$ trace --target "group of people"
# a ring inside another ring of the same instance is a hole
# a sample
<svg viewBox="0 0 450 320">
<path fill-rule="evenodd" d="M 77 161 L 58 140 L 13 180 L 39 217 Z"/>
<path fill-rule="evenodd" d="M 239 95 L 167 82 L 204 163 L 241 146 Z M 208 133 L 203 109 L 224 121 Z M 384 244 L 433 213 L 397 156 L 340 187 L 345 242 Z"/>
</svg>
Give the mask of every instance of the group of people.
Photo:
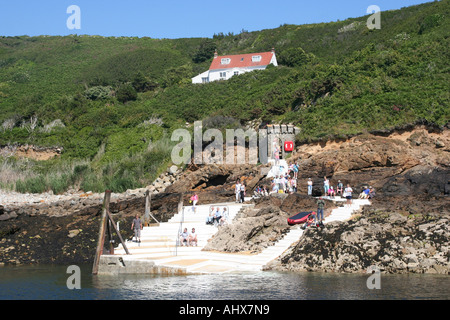
<svg viewBox="0 0 450 320">
<path fill-rule="evenodd" d="M 343 196 L 344 192 L 344 186 L 340 179 L 338 182 L 336 186 L 336 189 L 331 185 L 329 180 L 325 175 L 323 185 L 324 190 L 324 194 L 327 196 L 334 197 L 339 194 L 341 196 Z M 349 184 L 348 186 L 347 184 L 347 188 L 350 188 Z M 347 190 L 350 192 L 352 192 L 352 190 Z"/>
<path fill-rule="evenodd" d="M 330 183 L 329 179 L 325 176 L 324 177 L 323 186 L 325 195 L 331 197 L 329 198 L 333 198 L 338 195 L 345 198 L 346 200 L 346 206 L 352 205 L 353 191 L 349 183 L 344 189 L 344 184 L 339 179 L 335 190 L 331 184 Z"/>
<path fill-rule="evenodd" d="M 229 217 L 228 212 L 226 207 L 224 207 L 222 211 L 220 211 L 220 207 L 216 207 L 212 206 L 211 205 L 209 214 L 206 220 L 206 224 L 208 225 L 221 226 L 227 224 L 228 222 Z"/>
<path fill-rule="evenodd" d="M 197 234 L 195 231 L 195 228 L 192 228 L 191 233 L 190 231 L 189 233 L 187 228 L 184 228 L 184 230 L 180 235 L 179 240 L 180 246 L 184 246 L 182 245 L 189 246 L 197 246 L 198 241 Z"/>
<path fill-rule="evenodd" d="M 254 191 L 254 196 L 252 197 L 256 198 L 267 197 L 269 194 L 265 186 L 257 186 Z"/>
<path fill-rule="evenodd" d="M 359 199 L 373 199 L 375 196 L 375 191 L 373 187 L 372 186 L 366 187 L 368 186 L 365 186 L 359 196 Z"/>
<path fill-rule="evenodd" d="M 292 178 L 290 174 L 286 173 L 285 175 L 281 175 L 277 176 L 274 177 L 271 183 L 272 193 L 292 193 L 297 192 L 297 178 Z"/>
<path fill-rule="evenodd" d="M 190 246 L 197 246 L 198 241 L 197 234 L 195 231 L 195 228 L 191 228 L 193 229 L 189 233 L 187 228 L 184 228 L 184 231 L 180 234 L 179 238 L 180 244 L 182 247 L 183 245 Z M 136 215 L 132 222 L 132 224 L 131 229 L 134 230 L 134 234 L 135 242 L 141 243 L 141 231 L 143 227 L 142 222 L 142 221 L 139 216 L 140 215 Z"/>
<path fill-rule="evenodd" d="M 302 226 L 302 229 L 306 229 L 307 227 L 314 226 L 319 227 L 323 227 L 325 202 L 323 198 L 324 197 L 320 197 L 317 202 L 317 212 L 313 211 L 308 217 L 306 221 Z"/>
</svg>

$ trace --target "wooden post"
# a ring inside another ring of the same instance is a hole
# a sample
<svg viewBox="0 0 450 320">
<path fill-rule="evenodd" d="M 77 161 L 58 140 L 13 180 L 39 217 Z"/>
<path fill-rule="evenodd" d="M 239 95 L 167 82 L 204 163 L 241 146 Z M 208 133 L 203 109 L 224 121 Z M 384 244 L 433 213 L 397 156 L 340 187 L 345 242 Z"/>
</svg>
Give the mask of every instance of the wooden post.
<svg viewBox="0 0 450 320">
<path fill-rule="evenodd" d="M 117 228 L 109 211 L 106 212 L 108 217 L 111 222 L 111 224 L 119 238 L 126 253 L 127 254 L 129 255 L 130 254 L 124 241 L 123 240 L 119 231 Z"/>
<path fill-rule="evenodd" d="M 144 221 L 144 225 L 148 227 L 149 225 L 150 227 L 150 220 L 152 217 L 159 226 L 159 224 L 160 222 L 156 218 L 151 212 L 151 195 L 148 189 L 146 192 L 145 206 Z"/>
<path fill-rule="evenodd" d="M 109 254 L 114 255 L 114 241 L 112 235 L 112 230 L 111 232 L 112 227 L 111 226 L 112 220 L 108 219 L 107 227 L 109 242 L 109 250 L 110 248 Z"/>
<path fill-rule="evenodd" d="M 100 224 L 100 228 L 97 246 L 96 254 L 94 259 L 94 263 L 92 272 L 95 276 L 98 272 L 98 267 L 101 254 L 102 255 L 103 251 L 105 236 L 106 228 L 108 219 L 109 204 L 111 195 L 111 191 L 107 190 L 106 189 L 103 204 L 101 220 Z"/>
</svg>

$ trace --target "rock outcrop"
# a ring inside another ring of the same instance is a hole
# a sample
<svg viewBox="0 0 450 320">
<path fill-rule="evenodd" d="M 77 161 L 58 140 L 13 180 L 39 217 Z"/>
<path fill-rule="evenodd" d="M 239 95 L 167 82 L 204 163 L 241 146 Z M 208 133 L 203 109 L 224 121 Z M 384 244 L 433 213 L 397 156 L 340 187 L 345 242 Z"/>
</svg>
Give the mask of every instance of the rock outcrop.
<svg viewBox="0 0 450 320">
<path fill-rule="evenodd" d="M 375 266 L 383 273 L 429 273 L 448 274 L 450 270 L 449 260 L 450 256 L 450 228 L 448 215 L 410 215 L 406 216 L 399 213 L 390 213 L 367 206 L 360 217 L 344 223 L 328 223 L 321 229 L 307 229 L 303 237 L 277 260 L 272 262 L 266 269 L 271 269 L 287 271 L 357 272 L 364 272 Z"/>
<path fill-rule="evenodd" d="M 289 195 L 281 194 L 255 200 L 255 206 L 244 208 L 240 214 L 236 216 L 232 224 L 221 227 L 215 236 L 209 241 L 204 250 L 209 251 L 217 251 L 235 253 L 235 252 L 258 253 L 269 246 L 273 245 L 285 235 L 292 227 L 288 225 L 287 220 L 290 216 L 301 211 L 312 211 L 317 209 L 316 199 L 310 197 L 297 194 L 291 194 Z M 329 215 L 335 206 L 332 202 L 327 200 L 325 216 Z"/>
<path fill-rule="evenodd" d="M 260 209 L 248 208 L 241 213 L 239 218 L 235 218 L 233 224 L 221 227 L 218 233 L 211 239 L 203 250 L 208 251 L 217 251 L 233 253 L 239 252 L 244 253 L 257 253 L 268 246 L 273 244 L 284 234 L 289 230 L 287 219 L 288 215 L 275 206 L 267 206 Z"/>
</svg>

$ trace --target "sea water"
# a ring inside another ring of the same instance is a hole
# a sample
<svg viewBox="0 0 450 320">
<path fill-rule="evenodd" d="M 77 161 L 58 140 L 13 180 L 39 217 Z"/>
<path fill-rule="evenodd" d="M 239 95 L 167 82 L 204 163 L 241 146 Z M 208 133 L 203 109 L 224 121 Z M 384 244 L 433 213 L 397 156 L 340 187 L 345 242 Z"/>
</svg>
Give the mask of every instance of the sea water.
<svg viewBox="0 0 450 320">
<path fill-rule="evenodd" d="M 379 289 L 369 289 L 368 284 L 369 274 L 343 274 L 310 272 L 296 273 L 266 271 L 262 272 L 175 276 L 147 275 L 99 275 L 95 276 L 91 274 L 92 267 L 88 265 L 80 266 L 80 289 L 69 289 L 68 280 L 71 275 L 66 266 L 38 265 L 36 266 L 12 266 L 0 267 L 0 300 L 7 300 L 202 300 L 337 300 L 376 300 L 421 299 L 446 300 L 450 298 L 450 277 L 446 275 L 414 274 L 402 274 L 396 275 L 380 274 Z"/>
</svg>

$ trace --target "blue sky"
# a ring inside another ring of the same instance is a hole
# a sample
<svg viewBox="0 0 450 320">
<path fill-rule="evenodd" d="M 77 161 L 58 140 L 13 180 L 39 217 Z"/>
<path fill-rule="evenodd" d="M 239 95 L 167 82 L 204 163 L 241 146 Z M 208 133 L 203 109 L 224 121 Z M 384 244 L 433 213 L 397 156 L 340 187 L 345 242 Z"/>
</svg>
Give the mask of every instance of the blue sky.
<svg viewBox="0 0 450 320">
<path fill-rule="evenodd" d="M 383 11 L 424 3 L 431 1 L 409 0 L 350 0 L 346 1 L 326 0 L 305 1 L 301 0 L 207 0 L 168 0 L 162 1 L 142 0 L 15 0 L 1 0 L 0 11 L 0 35 L 6 36 L 27 35 L 31 36 L 42 35 L 56 35 L 83 34 L 107 36 L 131 36 L 161 38 L 211 37 L 216 33 L 239 33 L 242 29 L 253 31 L 278 27 L 285 23 L 297 25 L 342 20 L 366 15 L 367 8 L 371 5 L 377 5 Z M 66 23 L 71 14 L 66 13 L 69 5 L 77 5 L 80 9 L 81 30 L 69 30 Z"/>
</svg>

